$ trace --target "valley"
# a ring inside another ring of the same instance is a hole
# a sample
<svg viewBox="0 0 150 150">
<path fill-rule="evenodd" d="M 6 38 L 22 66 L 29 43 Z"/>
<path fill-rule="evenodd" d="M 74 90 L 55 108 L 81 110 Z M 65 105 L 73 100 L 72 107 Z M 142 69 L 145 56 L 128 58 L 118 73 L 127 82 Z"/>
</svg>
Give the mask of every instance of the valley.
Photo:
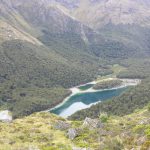
<svg viewBox="0 0 150 150">
<path fill-rule="evenodd" d="M 44 0 L 0 0 L 0 133 L 0 150 L 150 150 L 150 123 L 149 119 L 150 111 L 150 5 L 150 0 Z"/>
<path fill-rule="evenodd" d="M 141 81 L 137 79 L 123 79 L 119 80 L 122 81 L 121 85 L 117 86 L 118 85 L 114 85 L 114 87 L 110 86 L 110 88 L 103 88 L 98 90 L 94 89 L 94 85 L 95 85 L 98 83 L 110 81 L 114 81 L 117 79 L 110 78 L 106 79 L 95 81 L 82 85 L 75 87 L 74 87 L 70 89 L 72 94 L 68 97 L 64 99 L 63 103 L 60 104 L 50 110 L 51 113 L 54 113 L 62 117 L 66 117 L 70 116 L 74 113 L 78 111 L 83 109 L 88 108 L 97 103 L 99 103 L 106 100 L 111 99 L 111 98 L 119 95 L 129 87 L 132 86 L 137 86 Z M 84 88 L 85 90 L 82 89 Z"/>
</svg>

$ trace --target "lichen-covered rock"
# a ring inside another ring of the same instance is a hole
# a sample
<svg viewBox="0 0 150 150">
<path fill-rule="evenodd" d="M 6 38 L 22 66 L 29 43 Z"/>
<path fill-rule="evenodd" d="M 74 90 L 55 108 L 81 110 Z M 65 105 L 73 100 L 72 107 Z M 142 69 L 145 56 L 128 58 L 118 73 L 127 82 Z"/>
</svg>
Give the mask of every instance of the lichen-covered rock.
<svg viewBox="0 0 150 150">
<path fill-rule="evenodd" d="M 62 120 L 58 121 L 55 125 L 54 128 L 60 130 L 65 130 L 69 129 L 71 125 L 68 123 L 64 121 L 60 121 Z"/>
<path fill-rule="evenodd" d="M 72 128 L 70 129 L 69 129 L 67 134 L 69 138 L 69 139 L 73 140 L 74 138 L 78 136 L 78 132 L 77 129 Z"/>
<path fill-rule="evenodd" d="M 83 126 L 84 127 L 86 127 L 90 129 L 99 128 L 103 128 L 104 124 L 103 126 L 103 123 L 99 122 L 101 121 L 97 119 L 92 119 L 87 117 L 84 121 Z"/>
</svg>

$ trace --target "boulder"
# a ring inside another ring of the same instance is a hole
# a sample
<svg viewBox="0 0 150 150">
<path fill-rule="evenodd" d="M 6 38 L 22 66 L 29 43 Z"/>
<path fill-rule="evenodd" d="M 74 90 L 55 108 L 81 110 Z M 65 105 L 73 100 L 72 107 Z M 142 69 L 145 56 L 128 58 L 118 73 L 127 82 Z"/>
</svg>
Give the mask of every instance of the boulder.
<svg viewBox="0 0 150 150">
<path fill-rule="evenodd" d="M 84 121 L 83 125 L 81 126 L 86 127 L 90 129 L 99 128 L 103 128 L 104 124 L 103 126 L 103 123 L 99 122 L 101 121 L 97 119 L 92 119 L 87 117 Z"/>
<path fill-rule="evenodd" d="M 10 112 L 7 110 L 3 111 L 0 111 L 0 121 L 5 122 L 11 122 L 12 121 L 12 117 Z"/>
<path fill-rule="evenodd" d="M 55 124 L 54 128 L 60 130 L 65 130 L 69 129 L 71 125 L 68 123 L 64 121 L 59 121 Z"/>
<path fill-rule="evenodd" d="M 77 129 L 72 128 L 70 129 L 69 129 L 67 134 L 69 138 L 69 139 L 73 140 L 74 138 L 78 136 L 78 134 Z"/>
</svg>

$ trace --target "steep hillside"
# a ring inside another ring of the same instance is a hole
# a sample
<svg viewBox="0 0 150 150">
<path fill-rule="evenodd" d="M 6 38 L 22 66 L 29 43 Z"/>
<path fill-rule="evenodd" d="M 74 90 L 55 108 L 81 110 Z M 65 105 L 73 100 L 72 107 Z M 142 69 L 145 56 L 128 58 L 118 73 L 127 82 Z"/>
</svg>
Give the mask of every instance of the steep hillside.
<svg viewBox="0 0 150 150">
<path fill-rule="evenodd" d="M 131 56 L 144 56 L 148 54 L 145 51 L 148 49 L 148 44 L 144 42 L 149 39 L 149 34 L 145 38 L 145 33 L 149 32 L 149 29 L 141 30 L 138 29 L 133 31 L 140 31 L 136 35 L 130 31 L 126 30 L 129 27 L 124 27 L 125 29 L 121 29 L 117 31 L 118 27 L 106 27 L 106 30 L 102 28 L 99 33 L 90 28 L 90 24 L 85 21 L 83 21 L 76 16 L 72 15 L 69 8 L 66 6 L 74 3 L 66 1 L 49 1 L 45 0 L 41 1 L 34 0 L 30 1 L 19 1 L 17 0 L 13 1 L 10 0 L 6 1 L 2 1 L 2 7 L 6 7 L 2 15 L 5 20 L 9 21 L 20 29 L 21 28 L 29 33 L 33 36 L 37 38 L 45 44 L 68 59 L 69 54 L 71 61 L 76 55 L 76 58 L 80 57 L 80 52 L 83 60 L 88 55 L 100 56 L 102 58 L 107 58 L 111 59 L 118 58 L 127 58 Z M 91 6 L 95 11 L 102 10 L 93 6 L 101 5 L 104 1 L 97 2 L 91 1 L 89 6 L 87 6 L 87 11 Z M 79 12 L 80 16 L 85 15 L 90 15 L 89 18 L 94 18 L 91 10 L 90 14 L 83 11 L 84 12 Z M 79 2 L 79 7 L 82 6 L 82 2 Z M 105 18 L 109 20 L 109 16 L 104 16 Z M 101 24 L 100 20 L 96 18 L 96 20 Z M 128 39 L 132 35 L 133 40 Z M 137 39 L 141 41 L 141 43 L 137 43 Z M 105 15 L 101 12 L 97 15 L 100 16 L 100 14 Z M 137 29 L 139 24 L 135 23 Z M 11 13 L 5 13 L 8 11 L 11 10 Z M 144 36 L 139 37 L 139 33 Z M 112 22 L 112 25 L 118 25 L 116 24 Z M 124 34 L 120 33 L 123 30 Z M 84 5 L 87 0 L 83 2 Z M 125 2 L 121 4 L 124 6 Z M 85 9 L 81 7 L 82 11 Z M 112 2 L 116 6 L 116 3 Z M 109 22 L 103 25 L 107 25 Z M 82 56 L 86 53 L 86 56 Z M 135 14 L 138 15 L 137 11 Z M 104 31 L 108 30 L 107 33 Z M 114 7 L 110 5 L 109 7 Z M 95 22 L 91 21 L 92 22 L 95 24 Z M 87 19 L 88 21 L 91 19 Z M 146 46 L 143 48 L 142 46 Z M 91 58 L 87 59 L 90 60 Z M 77 10 L 73 9 L 75 11 Z"/>
<path fill-rule="evenodd" d="M 44 27 L 50 32 L 55 30 L 57 35 L 57 31 L 61 25 L 65 25 L 60 29 L 64 31 L 69 30 L 68 32 L 77 25 L 75 32 L 81 28 L 81 24 L 68 17 L 58 9 L 51 7 L 46 7 L 46 3 L 44 3 L 44 10 L 48 12 L 37 18 L 37 14 L 38 10 L 41 6 L 40 2 L 37 4 L 33 2 L 24 4 L 25 1 L 10 1 L 6 1 L 0 0 L 0 9 L 1 12 L 0 21 L 0 86 L 1 91 L 0 100 L 1 107 L 13 110 L 14 117 L 30 114 L 33 112 L 43 110 L 50 108 L 54 106 L 63 100 L 70 92 L 64 89 L 82 83 L 86 82 L 92 79 L 95 75 L 98 68 L 98 58 L 93 57 L 87 54 L 80 49 L 74 49 L 78 51 L 71 52 L 63 51 L 59 54 L 60 49 L 54 45 L 54 43 L 52 47 L 46 47 L 37 37 L 41 37 Z M 56 17 L 52 15 L 57 12 L 58 14 L 54 25 L 51 19 Z M 40 19 L 47 16 L 47 14 L 50 16 L 48 24 L 46 20 Z M 65 18 L 63 22 L 57 23 L 57 19 L 64 18 Z M 68 28 L 71 21 L 74 22 L 72 27 Z M 71 45 L 68 44 L 68 49 L 71 50 Z M 56 22 L 59 26 L 55 28 L 52 28 L 56 26 Z M 27 19 L 25 13 L 28 13 L 28 17 Z M 27 7 L 31 4 L 31 8 Z M 54 26 L 50 28 L 51 24 Z M 21 8 L 24 6 L 26 8 Z M 59 41 L 57 39 L 55 42 Z M 45 93 L 44 95 L 41 93 Z"/>
<path fill-rule="evenodd" d="M 117 49 L 122 53 L 122 55 L 125 50 L 126 54 L 130 53 L 129 55 L 132 56 L 140 52 L 142 56 L 144 51 L 149 51 L 150 45 L 149 46 L 150 30 L 150 14 L 149 10 L 150 2 L 146 0 L 142 1 L 141 0 L 137 0 L 133 1 L 129 0 L 118 1 L 114 0 L 85 0 L 81 1 L 79 0 L 72 2 L 67 1 L 69 0 L 65 0 L 63 1 L 59 0 L 56 2 L 67 8 L 67 9 L 72 15 L 83 23 L 94 29 L 101 34 L 101 36 L 108 40 L 108 39 L 111 40 L 107 43 L 100 44 L 94 43 L 95 46 L 93 51 L 101 55 L 100 52 L 101 47 L 103 47 L 102 50 L 105 49 L 109 51 L 110 53 L 106 52 L 105 56 L 109 56 L 110 55 L 111 51 L 108 47 L 114 48 L 116 51 L 111 52 L 113 53 L 118 56 Z M 97 46 L 97 50 L 95 50 L 95 49 L 96 45 Z M 71 3 L 73 5 L 70 7 Z M 132 54 L 129 52 L 133 52 Z M 116 45 L 118 46 L 113 46 Z"/>
<path fill-rule="evenodd" d="M 13 120 L 12 123 L 0 122 L 0 128 L 1 132 L 0 137 L 0 150 L 27 150 L 31 149 L 42 150 L 76 150 L 81 149 L 102 150 L 114 150 L 119 149 L 117 150 L 130 149 L 135 149 L 148 150 L 150 147 L 150 121 L 149 117 L 150 111 L 147 107 L 141 110 L 138 110 L 132 114 L 122 117 L 113 116 L 109 116 L 105 114 L 101 115 L 100 117 L 95 119 L 87 118 L 83 121 L 69 121 L 56 116 L 49 113 L 41 113 L 33 114 L 30 116 L 20 119 Z"/>
</svg>

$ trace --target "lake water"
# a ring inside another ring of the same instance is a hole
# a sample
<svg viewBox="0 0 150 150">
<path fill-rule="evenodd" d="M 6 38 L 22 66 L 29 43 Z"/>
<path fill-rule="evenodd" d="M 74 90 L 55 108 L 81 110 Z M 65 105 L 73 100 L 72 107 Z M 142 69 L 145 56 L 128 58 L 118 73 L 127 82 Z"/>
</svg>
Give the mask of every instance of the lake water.
<svg viewBox="0 0 150 150">
<path fill-rule="evenodd" d="M 70 97 L 65 103 L 58 107 L 50 111 L 51 112 L 58 115 L 63 117 L 67 117 L 71 115 L 79 110 L 87 108 L 94 104 L 98 103 L 99 102 L 104 101 L 111 98 L 119 95 L 128 88 L 126 87 L 127 88 L 123 88 L 108 90 L 93 92 L 91 92 L 76 94 Z M 87 85 L 87 87 L 79 87 L 80 90 L 83 90 L 91 87 L 91 85 Z"/>
</svg>

